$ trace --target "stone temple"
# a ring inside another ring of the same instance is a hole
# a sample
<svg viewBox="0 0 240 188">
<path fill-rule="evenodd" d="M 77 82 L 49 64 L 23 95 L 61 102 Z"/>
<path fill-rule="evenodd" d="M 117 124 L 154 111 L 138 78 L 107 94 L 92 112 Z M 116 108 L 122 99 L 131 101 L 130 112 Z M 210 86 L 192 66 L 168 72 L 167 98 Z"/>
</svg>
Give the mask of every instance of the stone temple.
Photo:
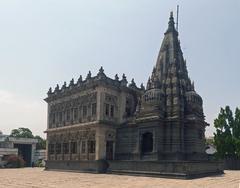
<svg viewBox="0 0 240 188">
<path fill-rule="evenodd" d="M 60 88 L 58 84 L 54 91 L 50 88 L 46 100 L 48 104 L 48 126 L 46 131 L 48 144 L 48 159 L 46 165 L 47 169 L 75 170 L 84 171 L 137 174 L 181 177 L 185 178 L 202 176 L 210 174 L 223 173 L 222 163 L 215 161 L 210 161 L 205 151 L 205 129 L 208 125 L 205 121 L 202 98 L 195 90 L 194 83 L 190 80 L 178 37 L 178 32 L 175 28 L 173 14 L 171 13 L 159 54 L 146 88 L 142 85 L 138 88 L 133 79 L 129 85 L 125 75 L 120 79 L 117 74 L 114 79 L 107 77 L 102 67 L 96 76 L 92 76 L 90 71 L 84 81 L 81 75 L 76 83 L 72 79 L 69 85 L 65 84 Z"/>
</svg>

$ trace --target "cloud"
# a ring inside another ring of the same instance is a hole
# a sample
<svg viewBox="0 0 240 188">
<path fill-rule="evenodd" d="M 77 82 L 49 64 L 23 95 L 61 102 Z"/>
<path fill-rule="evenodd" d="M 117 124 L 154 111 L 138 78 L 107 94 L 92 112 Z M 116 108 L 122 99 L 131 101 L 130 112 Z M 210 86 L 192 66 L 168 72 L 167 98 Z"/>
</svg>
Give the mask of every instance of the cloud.
<svg viewBox="0 0 240 188">
<path fill-rule="evenodd" d="M 41 100 L 35 99 L 19 96 L 8 91 L 2 90 L 0 90 L 0 120 L 1 118 L 0 129 L 4 132 L 2 133 L 8 134 L 10 133 L 12 129 L 20 127 L 26 127 L 32 130 L 33 134 L 37 134 L 43 136 L 43 132 L 46 128 L 46 104 Z"/>
<path fill-rule="evenodd" d="M 7 91 L 1 90 L 0 91 L 0 104 L 9 104 L 14 103 L 14 95 L 11 93 Z"/>
</svg>

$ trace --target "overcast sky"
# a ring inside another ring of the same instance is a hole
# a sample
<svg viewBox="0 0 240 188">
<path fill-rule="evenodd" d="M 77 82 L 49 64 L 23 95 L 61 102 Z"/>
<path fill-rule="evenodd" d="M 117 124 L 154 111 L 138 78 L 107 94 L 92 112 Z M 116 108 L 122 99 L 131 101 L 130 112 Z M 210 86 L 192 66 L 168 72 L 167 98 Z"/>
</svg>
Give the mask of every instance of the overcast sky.
<svg viewBox="0 0 240 188">
<path fill-rule="evenodd" d="M 81 73 L 85 77 L 89 69 L 95 74 L 102 65 L 107 75 L 113 77 L 117 72 L 120 76 L 124 72 L 130 81 L 133 77 L 138 84 L 143 83 L 145 84 L 155 64 L 160 46 L 167 26 L 170 10 L 176 12 L 176 5 L 180 4 L 179 28 L 180 38 L 190 77 L 194 81 L 197 92 L 202 96 L 204 103 L 204 110 L 207 122 L 211 124 L 207 129 L 206 135 L 213 135 L 213 121 L 216 117 L 221 106 L 230 105 L 233 109 L 240 104 L 240 73 L 240 0 L 203 0 L 199 1 L 185 0 L 178 1 L 174 0 L 67 0 L 43 0 L 39 1 L 27 0 L 0 0 L 0 110 L 0 128 L 5 134 L 9 134 L 12 129 L 20 127 L 28 127 L 36 134 L 43 136 L 46 129 L 47 105 L 43 100 L 49 87 L 55 87 L 57 83 L 61 85 L 65 81 L 69 82 L 73 78 L 77 79 Z"/>
</svg>

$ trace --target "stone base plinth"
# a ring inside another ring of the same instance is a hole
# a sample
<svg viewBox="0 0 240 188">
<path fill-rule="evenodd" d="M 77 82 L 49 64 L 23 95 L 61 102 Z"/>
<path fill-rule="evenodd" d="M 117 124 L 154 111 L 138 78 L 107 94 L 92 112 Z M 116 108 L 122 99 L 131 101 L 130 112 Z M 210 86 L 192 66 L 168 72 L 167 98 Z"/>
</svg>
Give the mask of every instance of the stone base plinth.
<svg viewBox="0 0 240 188">
<path fill-rule="evenodd" d="M 198 161 L 109 161 L 110 166 L 109 171 L 109 172 L 119 174 L 125 174 L 145 176 L 152 176 L 172 178 L 176 178 L 187 179 L 203 177 L 212 175 L 223 174 L 224 172 L 224 167 L 222 162 Z"/>
<path fill-rule="evenodd" d="M 48 160 L 46 163 L 45 170 L 54 170 L 73 171 L 87 172 L 98 173 L 106 173 L 107 170 L 109 166 L 107 162 L 107 161 L 102 160 L 94 161 L 53 161 Z"/>
<path fill-rule="evenodd" d="M 46 161 L 46 170 L 74 171 L 84 172 L 101 173 L 125 174 L 129 175 L 150 176 L 159 177 L 176 178 L 187 179 L 203 177 L 212 175 L 223 174 L 224 166 L 222 162 L 202 161 L 116 161 L 118 160 L 112 161 L 108 161 L 101 160 L 97 161 Z"/>
</svg>

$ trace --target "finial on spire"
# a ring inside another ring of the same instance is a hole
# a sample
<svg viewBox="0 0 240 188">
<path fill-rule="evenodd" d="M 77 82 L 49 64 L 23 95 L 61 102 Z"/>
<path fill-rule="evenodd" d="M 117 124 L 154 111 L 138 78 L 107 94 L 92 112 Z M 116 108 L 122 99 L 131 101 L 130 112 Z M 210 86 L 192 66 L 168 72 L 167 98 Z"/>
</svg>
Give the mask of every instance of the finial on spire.
<svg viewBox="0 0 240 188">
<path fill-rule="evenodd" d="M 170 32 L 174 32 L 175 31 L 176 32 L 174 19 L 172 10 L 170 13 L 170 16 L 168 24 L 168 28 L 166 32 L 164 33 L 166 34 Z"/>
<path fill-rule="evenodd" d="M 176 29 L 178 32 L 178 26 L 179 14 L 179 5 L 177 5 L 177 16 Z"/>
<path fill-rule="evenodd" d="M 169 26 L 172 30 L 174 27 L 174 23 L 175 25 L 174 21 L 173 12 L 172 10 L 170 13 L 169 24 Z"/>
</svg>

